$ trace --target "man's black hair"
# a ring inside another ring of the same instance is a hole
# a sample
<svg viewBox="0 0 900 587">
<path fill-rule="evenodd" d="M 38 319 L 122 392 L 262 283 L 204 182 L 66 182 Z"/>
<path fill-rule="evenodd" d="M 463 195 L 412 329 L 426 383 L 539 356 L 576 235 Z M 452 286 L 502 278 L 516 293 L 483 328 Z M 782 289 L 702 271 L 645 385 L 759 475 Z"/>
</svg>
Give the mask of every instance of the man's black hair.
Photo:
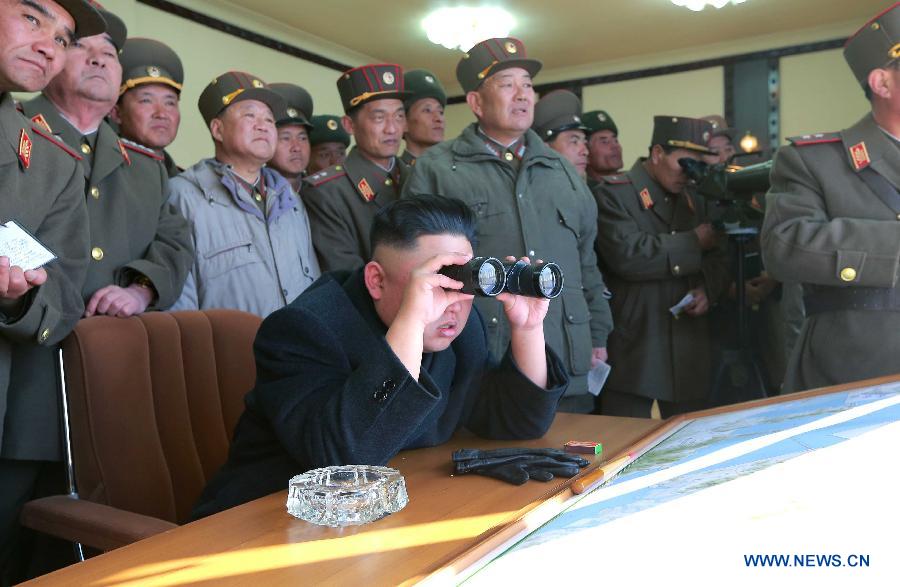
<svg viewBox="0 0 900 587">
<path fill-rule="evenodd" d="M 475 247 L 476 237 L 475 233 L 476 217 L 468 206 L 459 200 L 439 196 L 423 194 L 393 202 L 378 211 L 374 217 L 370 239 L 371 248 L 373 252 L 379 244 L 401 249 L 413 249 L 416 245 L 416 240 L 419 236 L 449 234 L 463 236 Z"/>
</svg>

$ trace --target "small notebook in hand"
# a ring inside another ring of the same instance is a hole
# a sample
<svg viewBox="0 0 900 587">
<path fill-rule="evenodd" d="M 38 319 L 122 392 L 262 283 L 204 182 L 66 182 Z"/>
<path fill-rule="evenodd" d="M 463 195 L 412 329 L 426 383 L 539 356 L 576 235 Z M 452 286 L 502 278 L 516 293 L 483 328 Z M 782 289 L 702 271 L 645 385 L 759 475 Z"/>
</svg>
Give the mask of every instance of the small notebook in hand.
<svg viewBox="0 0 900 587">
<path fill-rule="evenodd" d="M 25 270 L 31 270 L 39 268 L 57 258 L 55 254 L 30 233 L 13 220 L 9 220 L 4 224 L 0 224 L 0 256 L 7 256 L 10 260 L 10 266 L 17 266 Z"/>
</svg>

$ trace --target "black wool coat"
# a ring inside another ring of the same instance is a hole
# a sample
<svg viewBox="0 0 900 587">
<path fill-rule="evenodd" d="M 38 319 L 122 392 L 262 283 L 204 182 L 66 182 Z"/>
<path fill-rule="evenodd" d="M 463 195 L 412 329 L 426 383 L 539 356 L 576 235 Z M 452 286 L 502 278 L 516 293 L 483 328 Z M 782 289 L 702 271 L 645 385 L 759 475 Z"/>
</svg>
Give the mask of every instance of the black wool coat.
<svg viewBox="0 0 900 587">
<path fill-rule="evenodd" d="M 382 465 L 402 450 L 443 444 L 462 426 L 488 439 L 521 439 L 542 437 L 551 425 L 557 404 L 569 381 L 560 360 L 547 348 L 549 390 L 538 387 L 520 372 L 508 351 L 499 363 L 488 355 L 485 326 L 474 307 L 465 328 L 447 350 L 424 354 L 419 381 L 413 378 L 385 341 L 386 328 L 379 318 L 363 282 L 362 270 L 326 274 L 289 305 L 271 314 L 263 323 L 255 341 L 257 383 L 245 398 L 246 410 L 236 428 L 228 462 L 208 484 L 194 511 L 195 517 L 202 517 L 285 488 L 292 476 L 313 468 L 345 464 Z"/>
</svg>

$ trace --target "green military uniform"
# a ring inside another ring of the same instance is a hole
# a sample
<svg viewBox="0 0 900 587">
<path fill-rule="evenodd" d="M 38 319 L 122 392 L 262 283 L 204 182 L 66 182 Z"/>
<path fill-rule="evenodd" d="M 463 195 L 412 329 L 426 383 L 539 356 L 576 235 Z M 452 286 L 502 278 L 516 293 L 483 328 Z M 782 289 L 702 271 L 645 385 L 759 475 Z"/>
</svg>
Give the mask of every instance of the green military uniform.
<svg viewBox="0 0 900 587">
<path fill-rule="evenodd" d="M 560 356 L 570 375 L 569 397 L 587 393 L 586 374 L 591 369 L 592 348 L 605 347 L 612 324 L 608 303 L 604 297 L 605 286 L 597 266 L 593 247 L 596 235 L 596 205 L 574 167 L 530 129 L 514 144 L 504 148 L 479 131 L 478 123 L 473 123 L 456 139 L 434 146 L 419 158 L 403 190 L 403 195 L 432 194 L 460 199 L 475 210 L 478 222 L 476 254 L 499 257 L 524 256 L 558 263 L 564 272 L 565 286 L 560 297 L 552 301 L 544 323 L 546 343 Z M 521 67 L 533 75 L 540 69 L 540 62 L 527 59 L 521 41 L 510 39 L 489 39 L 478 44 L 460 62 L 456 74 L 465 91 L 475 91 L 488 76 L 509 67 Z M 476 297 L 475 304 L 486 320 L 489 350 L 496 356 L 503 356 L 510 339 L 509 327 L 501 305 L 495 300 Z"/>
<path fill-rule="evenodd" d="M 144 84 L 163 84 L 171 87 L 180 95 L 184 80 L 183 66 L 179 57 L 170 47 L 156 40 L 144 38 L 130 38 L 125 41 L 120 57 L 123 72 L 120 90 L 120 97 L 129 90 Z M 174 177 L 184 170 L 177 165 L 169 153 L 164 149 L 160 152 L 168 177 Z M 135 139 L 125 136 L 126 139 Z"/>
<path fill-rule="evenodd" d="M 783 391 L 794 391 L 825 386 L 900 372 L 900 360 L 895 345 L 900 327 L 900 290 L 897 283 L 900 248 L 900 142 L 880 127 L 871 113 L 853 126 L 840 132 L 790 138 L 791 145 L 779 149 L 772 172 L 772 185 L 768 194 L 766 215 L 761 235 L 765 265 L 774 278 L 803 283 L 806 319 L 788 365 Z M 898 58 L 897 45 L 900 40 L 900 2 L 867 23 L 848 41 L 844 54 L 860 84 L 865 88 L 870 71 L 887 66 Z"/>
<path fill-rule="evenodd" d="M 188 223 L 176 209 L 167 203 L 167 175 L 162 165 L 162 157 L 151 150 L 119 138 L 107 122 L 101 122 L 98 131 L 90 136 L 84 136 L 60 115 L 59 110 L 42 94 L 23 105 L 25 114 L 59 137 L 82 157 L 81 164 L 85 182 L 85 198 L 89 217 L 92 258 L 83 290 L 84 301 L 88 301 L 96 291 L 108 285 L 127 286 L 137 280 L 148 279 L 157 295 L 150 309 L 166 309 L 177 299 L 193 261 L 193 254 Z"/>
<path fill-rule="evenodd" d="M 394 156 L 392 169 L 386 170 L 373 162 L 356 146 L 348 155 L 343 164 L 332 166 L 306 178 L 303 199 L 308 211 L 314 244 L 322 271 L 360 268 L 371 258 L 370 235 L 372 220 L 379 209 L 398 198 L 400 188 L 408 173 L 406 165 Z M 408 94 L 404 89 L 403 72 L 399 66 L 390 64 L 374 64 L 353 69 L 343 73 L 336 83 L 347 113 L 368 102 L 381 99 L 405 99 Z M 334 131 L 326 121 L 325 128 Z"/>
<path fill-rule="evenodd" d="M 180 167 L 174 160 L 168 151 L 164 149 L 161 154 L 163 158 L 163 166 L 166 171 L 167 176 L 171 178 L 176 176 L 183 172 L 184 168 Z"/>
<path fill-rule="evenodd" d="M 612 295 L 611 306 L 616 327 L 610 338 L 608 348 L 611 371 L 604 394 L 621 394 L 676 403 L 703 401 L 708 397 L 710 369 L 709 325 L 705 316 L 693 317 L 683 314 L 676 318 L 668 311 L 692 289 L 703 286 L 711 303 L 720 295 L 728 281 L 726 260 L 721 249 L 703 252 L 693 229 L 707 220 L 706 203 L 701 197 L 687 193 L 670 194 L 650 176 L 641 158 L 627 173 L 605 177 L 594 193 L 598 208 L 597 251 Z M 708 131 L 709 123 L 685 118 L 656 117 L 653 143 L 708 153 L 705 142 L 691 137 Z"/>
<path fill-rule="evenodd" d="M 447 102 L 447 97 L 444 88 L 435 74 L 427 70 L 419 69 L 406 71 L 404 75 L 405 88 L 410 94 L 403 103 L 408 116 L 411 108 L 417 101 L 427 98 L 435 98 L 445 109 Z M 408 166 L 414 165 L 416 158 L 407 148 L 400 156 L 401 161 Z"/>
<path fill-rule="evenodd" d="M 0 310 L 0 584 L 17 583 L 28 558 L 28 541 L 19 539 L 19 512 L 24 502 L 37 496 L 38 480 L 45 474 L 60 470 L 52 463 L 62 456 L 60 432 L 57 374 L 54 346 L 70 332 L 84 312 L 81 289 L 89 260 L 87 218 L 83 195 L 83 179 L 74 152 L 19 113 L 9 91 L 17 88 L 0 86 L 0 223 L 15 221 L 49 248 L 58 257 L 44 266 L 47 276 L 45 283 L 32 289 L 15 304 Z M 57 0 L 57 4 L 73 18 L 75 38 L 100 34 L 106 29 L 106 23 L 86 0 Z M 11 12 L 0 18 L 7 24 L 20 17 L 19 11 Z M 3 49 L 10 49 L 11 38 L 3 40 Z"/>
<path fill-rule="evenodd" d="M 586 128 L 586 138 L 590 139 L 591 134 L 599 131 L 608 130 L 618 136 L 618 129 L 612 117 L 605 110 L 594 110 L 582 114 L 581 119 Z M 597 187 L 603 183 L 592 178 L 588 175 L 586 179 L 589 188 L 593 193 Z"/>
<path fill-rule="evenodd" d="M 4 92 L 0 98 L 0 132 L 4 144 L 0 154 L 0 222 L 17 221 L 59 257 L 45 266 L 48 280 L 27 296 L 24 307 L 17 316 L 0 315 L 0 458 L 50 460 L 60 459 L 56 372 L 52 346 L 67 335 L 84 312 L 81 291 L 89 258 L 87 221 L 83 193 L 83 180 L 75 153 L 18 112 L 10 95 Z"/>
<path fill-rule="evenodd" d="M 399 157 L 400 161 L 408 167 L 415 165 L 416 157 L 411 153 L 407 150 L 403 150 L 405 151 Z"/>
<path fill-rule="evenodd" d="M 532 131 L 527 132 L 518 172 L 503 158 L 486 148 L 486 140 L 473 123 L 456 139 L 433 147 L 420 157 L 403 189 L 403 195 L 433 194 L 460 199 L 474 209 L 478 221 L 476 254 L 499 257 L 528 256 L 558 263 L 564 272 L 565 286 L 560 298 L 552 301 L 545 323 L 545 335 L 548 345 L 561 357 L 571 376 L 570 395 L 584 394 L 587 388 L 585 376 L 591 365 L 592 347 L 605 347 L 612 325 L 609 307 L 603 295 L 605 287 L 597 266 L 593 247 L 596 234 L 596 207 L 583 181 L 568 161 L 551 149 Z M 489 351 L 501 357 L 509 342 L 509 327 L 500 303 L 492 299 L 476 298 L 475 303 L 485 319 L 489 336 Z"/>
<path fill-rule="evenodd" d="M 398 198 L 400 187 L 408 175 L 408 168 L 397 159 L 392 172 L 387 172 L 364 156 L 355 146 L 350 152 L 343 164 L 330 167 L 306 178 L 303 193 L 303 200 L 309 212 L 313 241 L 323 271 L 357 268 L 366 263 L 371 257 L 370 236 L 372 219 L 379 209 Z"/>
</svg>

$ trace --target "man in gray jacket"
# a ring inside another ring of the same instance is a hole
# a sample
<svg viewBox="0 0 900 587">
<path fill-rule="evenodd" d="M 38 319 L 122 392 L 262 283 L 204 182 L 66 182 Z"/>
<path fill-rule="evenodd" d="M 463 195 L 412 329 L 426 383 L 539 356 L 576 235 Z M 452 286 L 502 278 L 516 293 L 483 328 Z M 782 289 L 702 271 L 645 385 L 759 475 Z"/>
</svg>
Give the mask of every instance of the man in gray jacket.
<svg viewBox="0 0 900 587">
<path fill-rule="evenodd" d="M 286 179 L 264 165 L 275 153 L 277 139 L 275 121 L 286 117 L 285 101 L 257 77 L 243 72 L 226 72 L 208 85 L 199 97 L 199 109 L 210 130 L 215 146 L 215 157 L 202 160 L 170 181 L 170 201 L 193 223 L 192 236 L 197 255 L 183 291 L 172 309 L 233 308 L 264 317 L 293 300 L 321 274 L 312 244 L 306 210 Z"/>
</svg>

